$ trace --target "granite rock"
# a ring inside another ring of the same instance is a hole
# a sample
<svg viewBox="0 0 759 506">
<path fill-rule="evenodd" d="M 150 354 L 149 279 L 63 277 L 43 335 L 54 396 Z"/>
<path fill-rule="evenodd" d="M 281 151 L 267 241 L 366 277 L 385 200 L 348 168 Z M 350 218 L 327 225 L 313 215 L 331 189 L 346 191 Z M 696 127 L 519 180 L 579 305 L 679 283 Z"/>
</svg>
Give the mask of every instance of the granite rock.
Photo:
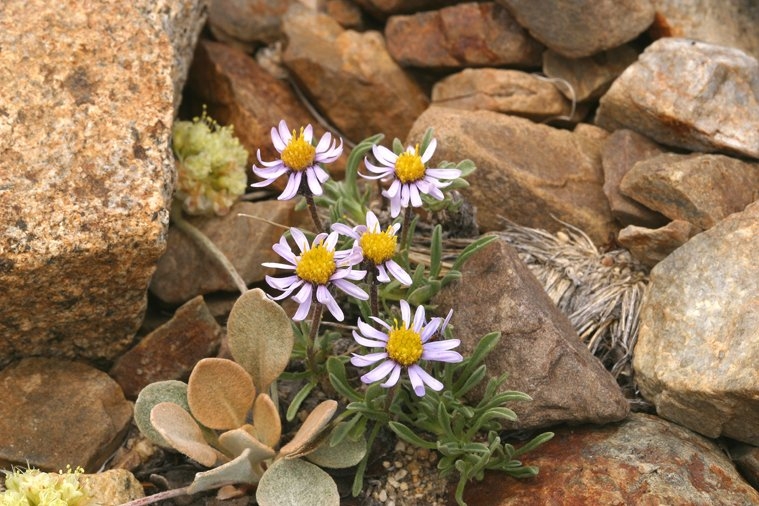
<svg viewBox="0 0 759 506">
<path fill-rule="evenodd" d="M 3 401 L 0 405 L 0 469 L 13 465 L 30 465 L 46 471 L 56 471 L 69 465 L 73 468 L 80 466 L 89 472 L 95 472 L 118 447 L 132 420 L 132 405 L 125 398 L 118 384 L 106 374 L 83 363 L 49 358 L 28 358 L 0 370 L 0 389 L 3 393 Z"/>
<path fill-rule="evenodd" d="M 744 481 L 717 444 L 679 426 L 647 414 L 633 413 L 623 422 L 600 427 L 557 428 L 555 438 L 523 457 L 524 464 L 538 466 L 541 472 L 533 479 L 516 479 L 493 473 L 486 476 L 485 480 L 468 485 L 465 499 L 470 504 L 486 504 L 490 506 L 583 506 L 591 504 L 602 505 L 670 505 L 674 506 L 701 505 L 725 506 L 758 504 L 759 493 Z"/>
<path fill-rule="evenodd" d="M 508 373 L 508 380 L 502 388 L 527 393 L 534 400 L 509 406 L 519 416 L 512 428 L 531 429 L 563 423 L 604 423 L 621 420 L 628 414 L 628 404 L 615 380 L 580 340 L 569 320 L 554 304 L 538 281 L 511 246 L 499 238 L 494 243 L 471 257 L 462 269 L 462 281 L 443 289 L 433 302 L 441 308 L 451 308 L 457 338 L 461 339 L 460 351 L 465 356 L 471 353 L 481 336 L 494 331 L 501 332 L 501 339 L 485 361 L 490 377 Z"/>
<path fill-rule="evenodd" d="M 92 504 L 107 505 L 117 505 L 145 497 L 143 486 L 132 473 L 124 469 L 110 469 L 105 471 L 94 474 L 85 474 L 79 476 L 79 481 L 83 488 L 92 494 L 90 500 Z"/>
<path fill-rule="evenodd" d="M 385 30 L 388 51 L 393 58 L 403 66 L 429 67 L 441 69 L 474 66 L 502 66 L 539 67 L 543 46 L 533 39 L 513 18 L 506 9 L 493 2 L 474 3 L 468 2 L 436 10 L 401 16 L 393 16 L 388 19 Z"/>
<path fill-rule="evenodd" d="M 572 113 L 571 103 L 565 98 L 553 83 L 534 75 L 515 70 L 488 68 L 476 69 L 468 68 L 437 81 L 432 90 L 432 105 L 471 110 L 488 110 L 527 118 L 537 122 L 568 116 Z"/>
<path fill-rule="evenodd" d="M 147 285 L 165 245 L 174 173 L 173 157 L 169 148 L 174 104 L 175 52 L 167 32 L 182 36 L 182 26 L 157 26 L 138 5 L 127 2 L 58 2 L 13 0 L 4 3 L 0 26 L 0 78 L 5 84 L 0 91 L 0 238 L 0 340 L 0 367 L 18 357 L 45 355 L 111 360 L 130 343 L 145 312 Z"/>
<path fill-rule="evenodd" d="M 665 225 L 655 229 L 631 225 L 624 228 L 618 234 L 617 241 L 620 245 L 629 250 L 633 257 L 645 265 L 652 267 L 665 258 L 675 250 L 687 242 L 690 238 L 701 230 L 690 223 L 682 220 L 673 220 Z"/>
<path fill-rule="evenodd" d="M 418 118 L 409 134 L 408 144 L 419 142 L 427 128 L 433 127 L 439 144 L 430 164 L 445 160 L 456 162 L 465 159 L 473 160 L 478 169 L 468 178 L 471 186 L 461 192 L 477 209 L 477 220 L 482 231 L 501 230 L 505 218 L 522 225 L 556 231 L 562 226 L 557 219 L 581 228 L 598 244 L 603 244 L 616 234 L 617 228 L 602 190 L 601 147 L 605 134 L 596 128 L 592 134 L 578 134 L 534 123 L 526 119 L 487 111 L 470 111 L 431 106 Z"/>
<path fill-rule="evenodd" d="M 288 11 L 283 20 L 283 28 L 288 40 L 283 56 L 283 63 L 289 70 L 293 79 L 318 110 L 349 140 L 357 142 L 377 133 L 384 133 L 387 138 L 405 138 L 415 119 L 427 106 L 429 101 L 421 86 L 408 75 L 388 54 L 382 34 L 376 31 L 359 32 L 344 29 L 331 17 L 295 4 Z"/>
<path fill-rule="evenodd" d="M 620 192 L 674 220 L 687 221 L 705 231 L 730 214 L 741 211 L 759 197 L 759 163 L 751 163 L 723 155 L 705 154 L 682 155 L 671 153 L 665 153 L 636 163 L 624 176 L 620 184 Z"/>
<path fill-rule="evenodd" d="M 569 58 L 581 58 L 617 47 L 635 38 L 649 27 L 654 19 L 655 11 L 649 0 L 579 0 L 568 2 L 557 2 L 550 0 L 497 0 L 509 9 L 519 23 L 529 31 L 531 35 L 551 49 Z"/>
<path fill-rule="evenodd" d="M 622 193 L 619 186 L 623 178 L 636 163 L 663 153 L 664 149 L 653 141 L 631 130 L 621 129 L 612 133 L 603 145 L 602 154 L 602 163 L 604 174 L 603 190 L 608 199 L 612 214 L 623 225 L 633 225 L 653 228 L 657 228 L 665 224 L 668 220 L 665 216 L 645 206 Z"/>
<path fill-rule="evenodd" d="M 108 373 L 121 387 L 128 399 L 136 399 L 140 391 L 150 383 L 166 380 L 177 380 L 186 381 L 192 369 L 199 360 L 214 355 L 218 349 L 224 332 L 212 315 L 201 296 L 197 296 L 178 308 L 170 320 L 140 340 L 138 344 L 119 357 Z"/>
<path fill-rule="evenodd" d="M 252 52 L 259 46 L 272 43 L 283 38 L 281 27 L 281 19 L 287 9 L 298 0 L 211 0 L 208 12 L 208 26 L 215 39 L 219 41 L 247 52 Z"/>
<path fill-rule="evenodd" d="M 741 156 L 759 158 L 759 61 L 740 50 L 687 39 L 664 38 L 649 45 L 636 62 L 627 68 L 601 99 L 595 122 L 600 126 L 609 130 L 630 128 L 660 143 L 695 151 L 718 151 Z"/>
<path fill-rule="evenodd" d="M 709 437 L 725 436 L 754 445 L 759 444 L 759 373 L 755 366 L 759 360 L 759 279 L 756 275 L 755 254 L 759 245 L 759 203 L 753 203 L 742 212 L 733 214 L 710 229 L 695 236 L 652 269 L 648 294 L 641 311 L 641 323 L 633 360 L 635 375 L 642 396 L 654 404 L 659 415 Z"/>
</svg>

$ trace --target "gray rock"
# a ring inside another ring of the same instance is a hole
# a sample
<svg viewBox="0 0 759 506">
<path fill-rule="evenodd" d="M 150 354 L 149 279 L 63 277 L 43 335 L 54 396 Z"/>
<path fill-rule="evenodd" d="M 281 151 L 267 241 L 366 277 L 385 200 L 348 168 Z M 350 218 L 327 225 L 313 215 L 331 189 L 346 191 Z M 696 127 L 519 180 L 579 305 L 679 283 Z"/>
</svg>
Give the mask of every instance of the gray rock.
<svg viewBox="0 0 759 506">
<path fill-rule="evenodd" d="M 435 84 L 432 90 L 432 105 L 471 110 L 488 110 L 527 118 L 536 121 L 540 121 L 569 116 L 572 112 L 571 104 L 551 82 L 538 76 L 515 70 L 484 68 L 482 69 L 467 69 L 442 79 Z"/>
<path fill-rule="evenodd" d="M 759 5 L 753 0 L 651 0 L 657 12 L 657 18 L 652 30 L 655 36 L 668 37 L 680 37 L 700 40 L 709 43 L 738 48 L 759 59 L 759 32 L 757 28 L 759 21 Z"/>
<path fill-rule="evenodd" d="M 461 351 L 465 356 L 472 351 L 481 336 L 496 331 L 503 333 L 501 339 L 486 361 L 488 374 L 492 376 L 508 373 L 509 377 L 504 388 L 526 392 L 534 401 L 511 406 L 518 416 L 515 428 L 545 427 L 564 422 L 577 423 L 604 423 L 621 420 L 628 414 L 628 404 L 614 379 L 582 343 L 567 317 L 560 312 L 514 249 L 501 239 L 470 258 L 463 269 L 461 282 L 444 288 L 433 302 L 442 309 L 452 308 L 456 336 L 462 340 Z"/>
<path fill-rule="evenodd" d="M 641 312 L 641 323 L 633 363 L 641 394 L 655 405 L 659 415 L 709 437 L 727 436 L 756 446 L 759 442 L 759 371 L 756 366 L 759 361 L 759 279 L 756 275 L 756 252 L 759 247 L 759 202 L 747 207 L 745 211 L 731 215 L 709 230 L 695 236 L 654 268 L 651 273 L 649 292 Z"/>
<path fill-rule="evenodd" d="M 223 332 L 206 305 L 202 296 L 197 296 L 178 308 L 170 320 L 140 340 L 138 344 L 119 357 L 109 372 L 110 376 L 119 383 L 127 398 L 134 400 L 142 389 L 150 383 L 166 380 L 186 380 L 195 365 L 199 360 L 213 355 L 219 349 Z"/>
<path fill-rule="evenodd" d="M 235 204 L 228 215 L 221 217 L 188 217 L 187 220 L 209 238 L 231 262 L 245 282 L 249 284 L 263 280 L 266 274 L 272 274 L 271 269 L 264 268 L 261 263 L 282 260 L 270 249 L 281 237 L 283 228 L 252 218 L 237 215 L 246 214 L 286 226 L 299 226 L 303 223 L 310 223 L 307 212 L 295 213 L 293 201 L 268 200 L 254 203 L 241 201 Z M 184 233 L 173 227 L 170 231 L 166 253 L 158 262 L 150 287 L 151 292 L 162 301 L 172 304 L 182 303 L 198 295 L 219 291 L 237 291 L 237 287 L 222 266 L 204 249 Z"/>
<path fill-rule="evenodd" d="M 731 457 L 735 463 L 737 468 L 746 479 L 755 489 L 759 490 L 759 447 L 740 443 L 730 445 L 729 450 Z"/>
<path fill-rule="evenodd" d="M 726 506 L 759 504 L 759 493 L 744 481 L 718 445 L 688 430 L 651 415 L 633 413 L 623 422 L 600 427 L 556 428 L 554 439 L 524 456 L 523 461 L 540 469 L 538 476 L 530 479 L 516 479 L 495 473 L 486 476 L 485 481 L 468 485 L 464 498 L 470 504 L 486 504 L 490 506 L 595 505 L 699 505 Z"/>
<path fill-rule="evenodd" d="M 652 267 L 661 261 L 678 248 L 687 242 L 687 240 L 701 230 L 690 223 L 682 220 L 674 220 L 659 228 L 653 229 L 632 225 L 630 225 L 620 230 L 617 240 L 619 244 L 629 250 L 633 257 L 645 265 Z"/>
<path fill-rule="evenodd" d="M 558 2 L 551 0 L 497 0 L 509 9 L 520 24 L 529 30 L 532 36 L 556 52 L 570 58 L 579 58 L 589 56 L 621 45 L 633 39 L 646 30 L 653 21 L 655 12 L 650 0 L 577 0 L 569 2 Z"/>
<path fill-rule="evenodd" d="M 343 30 L 337 22 L 327 15 L 312 11 L 296 3 L 288 11 L 283 20 L 283 28 L 288 40 L 283 56 L 283 62 L 302 91 L 337 129 L 346 137 L 355 142 L 380 132 L 388 138 L 405 138 L 415 118 L 428 106 L 428 97 L 421 88 L 388 54 L 382 34 L 374 31 L 359 33 L 352 30 Z"/>
<path fill-rule="evenodd" d="M 636 63 L 630 66 L 612 85 L 608 92 L 601 98 L 595 122 L 609 130 L 629 128 L 664 144 L 697 151 L 717 151 L 744 156 L 759 158 L 759 61 L 737 49 L 685 39 L 667 38 L 654 42 L 642 54 Z"/>
<path fill-rule="evenodd" d="M 106 374 L 83 363 L 47 358 L 27 358 L 0 371 L 0 389 L 3 393 L 3 400 L 0 404 L 0 468 L 7 468 L 11 465 L 30 465 L 46 471 L 57 471 L 69 465 L 73 468 L 80 466 L 89 472 L 95 472 L 120 444 L 131 422 L 133 410 L 117 383 Z"/>
<path fill-rule="evenodd" d="M 477 169 L 468 179 L 472 186 L 461 192 L 477 209 L 477 220 L 482 231 L 499 230 L 503 228 L 505 218 L 522 225 L 556 231 L 562 226 L 556 218 L 581 228 L 599 245 L 616 235 L 617 228 L 602 190 L 602 175 L 600 151 L 604 136 L 598 135 L 600 129 L 593 129 L 593 134 L 578 134 L 534 123 L 525 119 L 487 111 L 470 111 L 431 106 L 418 118 L 409 134 L 409 144 L 419 142 L 428 127 L 433 127 L 439 146 L 430 164 L 445 160 L 457 162 L 468 158 L 475 162 Z"/>
<path fill-rule="evenodd" d="M 603 190 L 608 199 L 612 214 L 623 225 L 634 225 L 655 228 L 662 226 L 668 221 L 665 216 L 648 208 L 623 194 L 620 190 L 619 185 L 625 175 L 638 161 L 644 160 L 663 153 L 662 147 L 645 137 L 630 130 L 622 129 L 612 133 L 603 145 L 602 156 L 602 161 L 604 176 Z"/>
<path fill-rule="evenodd" d="M 283 34 L 281 28 L 281 18 L 287 10 L 297 0 L 211 0 L 208 12 L 208 24 L 211 32 L 217 40 L 250 52 L 254 51 L 256 47 L 283 39 Z"/>
<path fill-rule="evenodd" d="M 155 264 L 165 247 L 168 213 L 174 179 L 174 161 L 169 147 L 175 100 L 174 91 L 183 81 L 177 61 L 192 54 L 179 55 L 202 20 L 194 16 L 201 1 L 161 2 L 71 3 L 11 0 L 4 3 L 0 26 L 0 78 L 4 84 L 0 91 L 0 183 L 0 338 L 0 367 L 18 357 L 44 355 L 110 360 L 128 346 L 142 319 L 146 305 L 146 289 Z"/>
<path fill-rule="evenodd" d="M 400 65 L 433 68 L 460 68 L 468 66 L 497 66 L 506 65 L 526 67 L 539 67 L 543 46 L 532 38 L 514 19 L 506 9 L 493 2 L 474 3 L 468 2 L 437 10 L 416 13 L 411 15 L 389 17 L 384 31 L 389 53 Z"/>
<path fill-rule="evenodd" d="M 622 193 L 674 220 L 685 220 L 704 231 L 730 214 L 740 211 L 759 197 L 759 163 L 750 163 L 722 155 L 683 155 L 666 153 L 636 163 L 625 175 L 619 185 Z"/>
<path fill-rule="evenodd" d="M 637 59 L 638 53 L 629 45 L 623 45 L 616 48 L 601 52 L 585 58 L 568 58 L 552 50 L 548 50 L 543 53 L 543 71 L 546 76 L 566 81 L 571 87 L 563 86 L 559 88 L 568 99 L 581 102 L 599 98 L 609 87 L 614 80 L 631 64 Z"/>
</svg>

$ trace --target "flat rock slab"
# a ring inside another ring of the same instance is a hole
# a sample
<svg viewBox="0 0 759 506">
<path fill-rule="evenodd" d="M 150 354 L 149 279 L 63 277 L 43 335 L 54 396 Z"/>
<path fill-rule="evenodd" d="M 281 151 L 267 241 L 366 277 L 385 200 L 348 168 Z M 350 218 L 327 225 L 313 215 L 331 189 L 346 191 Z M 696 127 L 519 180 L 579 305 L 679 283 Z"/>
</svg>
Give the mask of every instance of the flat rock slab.
<svg viewBox="0 0 759 506">
<path fill-rule="evenodd" d="M 665 38 L 652 43 L 634 64 L 627 68 L 601 99 L 595 122 L 609 131 L 628 127 L 661 143 L 696 151 L 719 151 L 740 156 L 759 158 L 759 61 L 740 50 L 687 39 Z"/>
<path fill-rule="evenodd" d="M 105 373 L 82 363 L 50 358 L 27 358 L 0 371 L 0 389 L 3 393 L 0 405 L 0 468 L 7 468 L 11 465 L 29 465 L 45 470 L 57 471 L 69 465 L 73 468 L 81 465 L 87 472 L 95 472 L 117 448 L 131 421 L 133 412 L 131 403 L 126 400 L 118 384 Z"/>
<path fill-rule="evenodd" d="M 173 110 L 173 48 L 166 33 L 130 2 L 61 2 L 14 0 L 4 2 L 0 25 L 0 143 L 0 305 L 0 367 L 15 358 L 39 354 L 110 360 L 124 349 L 139 326 L 146 306 L 147 286 L 156 261 L 164 249 L 174 174 L 173 158 L 169 148 Z"/>
<path fill-rule="evenodd" d="M 600 427 L 558 428 L 555 438 L 521 458 L 525 465 L 539 466 L 540 472 L 536 478 L 518 480 L 496 472 L 488 475 L 483 482 L 469 484 L 465 498 L 469 504 L 496 506 L 547 506 L 626 505 L 702 505 L 725 506 L 759 504 L 759 493 L 743 480 L 730 461 L 716 444 L 684 428 L 650 415 L 634 412 L 623 422 Z"/>
<path fill-rule="evenodd" d="M 759 445 L 759 333 L 759 278 L 756 265 L 756 252 L 759 248 L 759 203 L 753 203 L 742 212 L 733 214 L 707 231 L 695 236 L 652 269 L 648 294 L 641 311 L 640 328 L 633 361 L 635 376 L 642 396 L 654 404 L 659 415 L 709 437 L 725 436 L 754 445 Z"/>
<path fill-rule="evenodd" d="M 456 336 L 461 339 L 461 354 L 470 354 L 482 336 L 497 330 L 503 336 L 485 361 L 489 377 L 508 373 L 508 380 L 502 389 L 521 391 L 531 396 L 534 401 L 515 403 L 509 406 L 519 416 L 514 428 L 531 428 L 551 426 L 560 423 L 603 423 L 621 420 L 628 414 L 628 405 L 613 377 L 591 353 L 581 341 L 568 318 L 553 303 L 539 282 L 519 257 L 517 252 L 501 238 L 469 259 L 462 270 L 462 282 L 444 288 L 433 302 L 444 312 L 452 308 Z"/>
</svg>

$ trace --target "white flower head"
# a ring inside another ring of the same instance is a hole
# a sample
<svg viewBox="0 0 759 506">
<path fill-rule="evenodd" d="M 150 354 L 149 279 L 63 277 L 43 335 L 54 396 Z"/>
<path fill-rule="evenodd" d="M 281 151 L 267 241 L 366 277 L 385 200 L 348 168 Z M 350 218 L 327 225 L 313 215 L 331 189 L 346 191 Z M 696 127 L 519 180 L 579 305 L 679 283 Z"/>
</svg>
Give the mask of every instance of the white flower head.
<svg viewBox="0 0 759 506">
<path fill-rule="evenodd" d="M 297 289 L 293 299 L 300 305 L 292 319 L 299 321 L 305 319 L 314 300 L 325 305 L 338 322 L 343 320 L 344 314 L 330 292 L 330 287 L 335 286 L 347 294 L 365 301 L 370 297 L 365 291 L 350 282 L 364 279 L 366 271 L 351 269 L 361 258 L 354 250 L 334 251 L 339 236 L 337 232 L 318 234 L 310 246 L 303 232 L 296 228 L 291 228 L 290 232 L 299 250 L 299 255 L 294 254 L 284 235 L 272 249 L 289 263 L 288 264 L 268 262 L 261 264 L 268 267 L 295 271 L 292 275 L 282 278 L 277 278 L 266 275 L 268 285 L 284 293 L 272 299 L 280 300 L 291 295 Z"/>
<path fill-rule="evenodd" d="M 378 219 L 372 211 L 367 211 L 365 225 L 358 225 L 352 228 L 342 223 L 332 224 L 332 230 L 354 239 L 354 249 L 360 252 L 362 258 L 377 268 L 377 280 L 384 283 L 390 282 L 389 273 L 403 285 L 408 286 L 412 284 L 412 280 L 410 276 L 393 258 L 396 252 L 397 242 L 396 234 L 400 228 L 400 224 L 396 223 L 383 232 Z"/>
<path fill-rule="evenodd" d="M 364 355 L 352 354 L 351 363 L 359 367 L 374 365 L 379 362 L 378 366 L 361 377 L 362 382 L 369 384 L 388 378 L 380 385 L 386 388 L 394 386 L 398 382 L 402 369 L 406 368 L 413 389 L 416 395 L 421 397 L 425 395 L 425 386 L 439 392 L 444 385 L 425 371 L 418 363 L 422 360 L 456 363 L 462 361 L 463 357 L 457 352 L 451 350 L 461 344 L 458 339 L 431 341 L 441 324 L 441 318 L 433 318 L 427 324 L 423 306 L 417 307 L 412 322 L 410 305 L 404 300 L 400 300 L 402 323 L 391 326 L 378 318 L 370 317 L 376 322 L 385 328 L 386 332 L 376 329 L 359 319 L 358 326 L 360 332 L 353 331 L 354 340 L 363 346 L 374 348 L 383 348 L 383 351 Z"/>
<path fill-rule="evenodd" d="M 374 145 L 372 149 L 374 156 L 381 165 L 375 165 L 365 158 L 365 165 L 374 175 L 361 175 L 368 179 L 378 179 L 391 178 L 392 182 L 387 190 L 383 191 L 383 195 L 390 198 L 391 216 L 395 217 L 399 215 L 402 208 L 422 206 L 421 194 L 426 194 L 437 200 L 443 200 L 444 196 L 440 188 L 445 188 L 455 179 L 461 175 L 460 169 L 427 168 L 426 163 L 432 158 L 438 142 L 433 138 L 429 143 L 423 153 L 419 154 L 419 146 L 408 146 L 405 152 L 397 154 L 382 145 Z"/>
<path fill-rule="evenodd" d="M 342 153 L 343 147 L 342 138 L 339 145 L 333 140 L 330 133 L 326 132 L 314 147 L 313 142 L 313 127 L 309 124 L 298 133 L 294 130 L 290 131 L 285 121 L 281 120 L 277 128 L 271 129 L 271 137 L 275 148 L 280 154 L 280 159 L 269 162 L 261 160 L 260 148 L 257 152 L 257 158 L 262 167 L 252 166 L 253 173 L 265 180 L 260 182 L 251 184 L 252 187 L 263 187 L 271 184 L 282 175 L 288 174 L 288 182 L 283 192 L 277 199 L 282 200 L 288 200 L 307 191 L 312 195 L 318 196 L 323 193 L 321 184 L 329 180 L 329 174 L 318 164 L 323 163 L 331 163 L 338 159 Z M 305 185 L 303 178 L 305 173 Z"/>
</svg>

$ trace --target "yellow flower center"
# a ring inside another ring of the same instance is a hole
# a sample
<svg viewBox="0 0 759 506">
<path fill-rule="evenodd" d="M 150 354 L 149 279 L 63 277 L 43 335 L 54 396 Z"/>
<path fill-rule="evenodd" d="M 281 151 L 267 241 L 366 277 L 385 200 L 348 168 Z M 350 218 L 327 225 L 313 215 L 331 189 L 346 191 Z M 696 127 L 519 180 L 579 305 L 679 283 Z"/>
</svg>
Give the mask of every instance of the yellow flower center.
<svg viewBox="0 0 759 506">
<path fill-rule="evenodd" d="M 398 179 L 403 183 L 415 182 L 423 178 L 425 174 L 425 167 L 419 154 L 419 146 L 417 145 L 413 153 L 408 152 L 404 152 L 399 155 L 395 164 L 395 172 Z"/>
<path fill-rule="evenodd" d="M 397 243 L 397 238 L 392 233 L 390 228 L 384 232 L 365 232 L 360 238 L 359 243 L 363 251 L 364 257 L 368 259 L 377 266 L 392 258 L 395 252 Z"/>
<path fill-rule="evenodd" d="M 325 285 L 336 270 L 336 265 L 334 259 L 334 252 L 328 250 L 324 245 L 320 244 L 305 252 L 301 256 L 297 264 L 295 271 L 298 277 L 308 282 L 320 285 Z"/>
<path fill-rule="evenodd" d="M 401 328 L 394 328 L 389 332 L 386 348 L 389 358 L 401 365 L 406 367 L 415 364 L 420 360 L 423 350 L 423 346 L 420 334 L 411 329 Z"/>
<path fill-rule="evenodd" d="M 293 130 L 292 137 L 281 154 L 281 158 L 287 167 L 294 171 L 298 172 L 302 171 L 313 164 L 316 151 L 315 147 L 303 139 L 303 129 L 302 126 L 299 135 Z"/>
</svg>

